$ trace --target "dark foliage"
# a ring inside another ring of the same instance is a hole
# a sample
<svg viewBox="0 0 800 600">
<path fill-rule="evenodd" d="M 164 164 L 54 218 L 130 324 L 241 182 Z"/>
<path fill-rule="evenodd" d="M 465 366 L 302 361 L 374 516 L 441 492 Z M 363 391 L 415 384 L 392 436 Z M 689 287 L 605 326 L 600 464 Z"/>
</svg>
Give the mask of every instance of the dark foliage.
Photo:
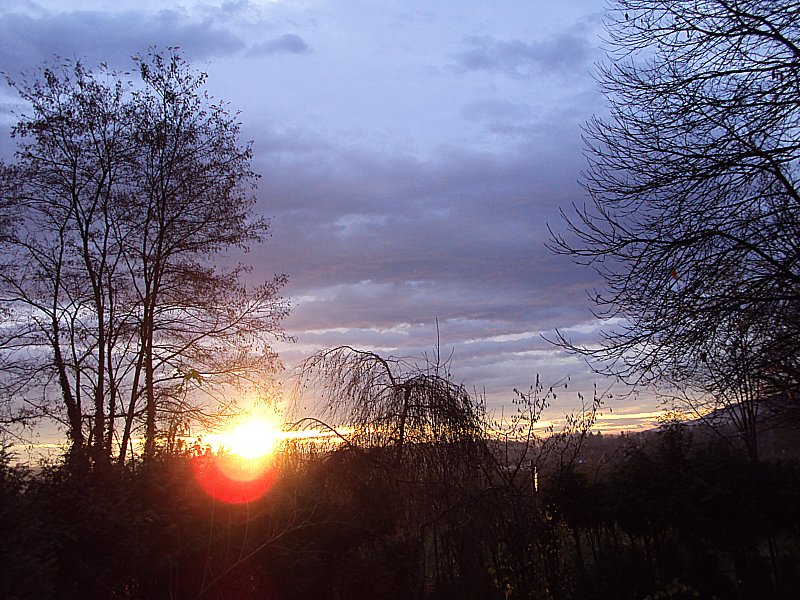
<svg viewBox="0 0 800 600">
<path fill-rule="evenodd" d="M 486 463 L 479 474 L 430 489 L 393 477 L 394 452 L 382 457 L 379 449 L 344 448 L 328 453 L 287 454 L 280 458 L 274 485 L 264 497 L 243 505 L 225 504 L 204 494 L 192 475 L 199 457 L 175 457 L 133 467 L 116 467 L 100 472 L 51 467 L 35 474 L 13 465 L 4 453 L 0 483 L 0 595 L 4 598 L 284 598 L 297 600 L 315 598 L 795 598 L 800 591 L 800 521 L 796 509 L 800 500 L 800 465 L 790 460 L 754 463 L 725 445 L 696 441 L 685 427 L 673 426 L 646 437 L 590 436 L 577 460 L 565 466 L 554 460 L 541 467 L 539 493 L 532 492 L 530 473 L 511 482 Z"/>
</svg>

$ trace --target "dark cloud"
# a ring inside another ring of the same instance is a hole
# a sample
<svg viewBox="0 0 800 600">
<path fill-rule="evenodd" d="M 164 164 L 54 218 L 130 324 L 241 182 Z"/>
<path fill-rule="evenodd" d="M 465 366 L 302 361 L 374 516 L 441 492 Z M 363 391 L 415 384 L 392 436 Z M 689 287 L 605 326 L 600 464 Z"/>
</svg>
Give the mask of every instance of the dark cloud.
<svg viewBox="0 0 800 600">
<path fill-rule="evenodd" d="M 249 56 L 259 56 L 275 54 L 306 54 L 312 51 L 307 43 L 300 37 L 294 34 L 283 34 L 281 36 L 267 40 L 261 43 L 254 45 L 248 53 Z"/>
<path fill-rule="evenodd" d="M 586 34 L 580 27 L 550 36 L 540 41 L 500 40 L 490 37 L 470 37 L 463 42 L 466 48 L 455 56 L 455 68 L 460 71 L 475 71 L 496 72 L 512 78 L 527 78 L 539 73 L 550 74 L 570 74 L 588 63 L 593 53 L 593 47 L 586 38 Z"/>
<path fill-rule="evenodd" d="M 80 11 L 52 13 L 37 17 L 16 13 L 0 15 L 0 69 L 12 73 L 28 70 L 55 55 L 69 58 L 78 57 L 93 63 L 105 62 L 116 67 L 129 67 L 131 55 L 145 51 L 149 46 L 179 46 L 188 58 L 196 60 L 235 53 L 245 46 L 236 35 L 217 26 L 211 17 L 195 21 L 183 12 L 172 10 L 163 10 L 156 13 L 149 13 L 128 11 L 116 13 L 93 11 Z"/>
<path fill-rule="evenodd" d="M 576 181 L 581 166 L 579 116 L 587 114 L 564 102 L 551 113 L 538 112 L 524 102 L 495 98 L 469 103 L 460 113 L 471 121 L 488 124 L 497 122 L 530 127 L 534 134 L 520 135 L 497 152 L 448 144 L 426 158 L 387 149 L 380 152 L 347 149 L 300 131 L 261 132 L 256 138 L 256 159 L 263 176 L 260 195 L 262 211 L 273 217 L 274 238 L 250 254 L 256 276 L 284 270 L 291 276 L 287 293 L 297 305 L 285 326 L 298 337 L 298 345 L 280 350 L 289 365 L 316 349 L 346 343 L 394 355 L 419 356 L 436 344 L 436 322 L 438 318 L 445 353 L 454 351 L 454 372 L 469 385 L 486 386 L 493 399 L 510 396 L 512 387 L 526 388 L 540 372 L 547 381 L 571 374 L 583 391 L 592 390 L 584 365 L 574 357 L 565 356 L 541 337 L 542 333 L 552 336 L 554 328 L 592 320 L 584 290 L 595 285 L 594 274 L 546 250 L 547 222 L 559 227 L 558 208 L 582 201 L 583 193 Z"/>
<path fill-rule="evenodd" d="M 291 319 L 299 329 L 389 329 L 395 324 L 461 319 L 484 323 L 483 336 L 534 329 L 543 330 L 589 318 L 584 290 L 593 284 L 593 275 L 562 257 L 553 256 L 545 247 L 548 220 L 558 226 L 558 206 L 580 200 L 582 193 L 575 181 L 579 167 L 578 132 L 575 127 L 573 144 L 565 144 L 562 152 L 574 157 L 567 160 L 550 146 L 532 143 L 499 155 L 463 150 L 442 150 L 435 159 L 423 160 L 400 156 L 378 156 L 331 149 L 293 155 L 267 153 L 258 160 L 264 176 L 261 195 L 262 211 L 273 217 L 274 239 L 249 255 L 256 263 L 256 273 L 287 271 L 292 279 L 287 293 L 302 300 Z M 566 137 L 560 129 L 552 133 L 564 143 Z"/>
</svg>

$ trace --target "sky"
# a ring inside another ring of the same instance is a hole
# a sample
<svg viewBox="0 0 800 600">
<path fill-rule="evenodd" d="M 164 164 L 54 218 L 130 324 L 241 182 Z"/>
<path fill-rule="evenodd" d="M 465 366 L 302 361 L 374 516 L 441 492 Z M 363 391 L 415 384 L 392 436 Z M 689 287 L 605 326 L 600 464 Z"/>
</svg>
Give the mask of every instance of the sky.
<svg viewBox="0 0 800 600">
<path fill-rule="evenodd" d="M 611 382 L 591 373 L 583 362 L 548 343 L 556 327 L 576 341 L 596 341 L 598 330 L 587 291 L 599 284 L 593 272 L 545 248 L 550 228 L 564 229 L 558 211 L 588 201 L 578 182 L 584 160 L 580 126 L 606 106 L 591 73 L 604 55 L 600 46 L 605 0 L 441 0 L 243 0 L 174 2 L 170 0 L 4 0 L 0 8 L 0 70 L 13 78 L 59 56 L 130 69 L 132 54 L 178 45 L 191 65 L 208 73 L 208 92 L 240 112 L 243 140 L 253 140 L 255 172 L 260 173 L 257 210 L 271 220 L 272 238 L 243 257 L 256 279 L 287 272 L 290 282 L 284 291 L 294 307 L 284 326 L 295 341 L 276 346 L 289 374 L 297 362 L 317 349 L 345 344 L 395 356 L 419 357 L 439 344 L 457 382 L 485 393 L 490 407 L 499 408 L 512 399 L 514 388 L 527 389 L 539 374 L 546 386 L 570 376 L 571 386 L 552 403 L 550 418 L 575 408 L 578 390 L 591 397 L 593 384 L 604 390 Z M 642 396 L 608 400 L 600 426 L 609 431 L 648 426 L 657 402 Z M 8 160 L 13 148 L 6 133 L 22 106 L 4 83 L 0 87 L 0 155 Z"/>
</svg>

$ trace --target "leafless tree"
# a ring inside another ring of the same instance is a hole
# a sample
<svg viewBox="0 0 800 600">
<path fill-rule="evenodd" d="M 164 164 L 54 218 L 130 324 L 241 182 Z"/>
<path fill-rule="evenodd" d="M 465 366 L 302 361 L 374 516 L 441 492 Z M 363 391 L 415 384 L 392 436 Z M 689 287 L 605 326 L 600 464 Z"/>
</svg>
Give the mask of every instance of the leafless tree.
<svg viewBox="0 0 800 600">
<path fill-rule="evenodd" d="M 800 170 L 800 3 L 786 0 L 620 0 L 613 2 L 607 17 L 608 59 L 597 76 L 608 103 L 609 117 L 594 117 L 584 129 L 589 165 L 582 180 L 592 202 L 564 215 L 569 233 L 553 233 L 551 248 L 597 270 L 604 286 L 592 294 L 598 316 L 606 322 L 602 343 L 596 348 L 580 347 L 561 336 L 560 343 L 592 358 L 597 369 L 636 383 L 679 385 L 700 380 L 704 386 L 719 384 L 716 393 L 729 393 L 740 365 L 729 350 L 746 327 L 752 377 L 759 378 L 758 390 L 785 390 L 797 387 L 800 345 Z M 711 361 L 717 366 L 713 379 L 706 372 Z"/>
<path fill-rule="evenodd" d="M 758 460 L 758 432 L 769 426 L 766 405 L 779 387 L 770 382 L 774 373 L 764 372 L 765 362 L 760 354 L 764 349 L 759 346 L 760 336 L 751 332 L 746 323 L 740 321 L 735 324 L 726 323 L 721 325 L 708 345 L 714 352 L 701 351 L 700 360 L 691 379 L 680 390 L 672 390 L 687 417 L 704 423 L 717 432 L 735 431 L 734 439 L 738 438 L 750 459 L 754 461 Z"/>
<path fill-rule="evenodd" d="M 82 63 L 67 61 L 38 72 L 34 78 L 10 82 L 31 109 L 20 117 L 12 133 L 19 139 L 15 163 L 5 171 L 13 184 L 3 190 L 4 207 L 14 208 L 14 229 L 2 236 L 3 263 L 0 267 L 3 307 L 7 314 L 2 343 L 6 390 L 20 400 L 64 421 L 75 452 L 90 449 L 95 461 L 108 460 L 118 447 L 118 460 L 124 461 L 133 433 L 142 425 L 146 457 L 155 455 L 160 414 L 174 425 L 175 407 L 201 412 L 197 394 L 214 395 L 239 382 L 264 380 L 278 364 L 270 342 L 282 333 L 279 323 L 288 308 L 279 295 L 284 275 L 254 287 L 243 284 L 244 267 L 222 270 L 212 264 L 215 253 L 260 242 L 268 233 L 268 223 L 253 213 L 256 174 L 250 169 L 251 146 L 240 144 L 238 119 L 204 93 L 205 74 L 193 71 L 176 50 L 134 58 L 139 77 L 135 83 L 103 66 L 89 71 Z"/>
<path fill-rule="evenodd" d="M 339 424 L 348 428 L 348 440 L 359 447 L 393 449 L 393 466 L 398 469 L 407 459 L 418 462 L 420 450 L 431 453 L 454 451 L 462 453 L 483 442 L 484 418 L 482 405 L 474 400 L 464 386 L 452 382 L 446 365 L 425 363 L 424 368 L 408 360 L 392 357 L 385 358 L 373 352 L 355 349 L 348 345 L 319 351 L 304 361 L 299 370 L 299 391 L 309 388 L 319 394 L 321 418 L 332 424 Z"/>
</svg>

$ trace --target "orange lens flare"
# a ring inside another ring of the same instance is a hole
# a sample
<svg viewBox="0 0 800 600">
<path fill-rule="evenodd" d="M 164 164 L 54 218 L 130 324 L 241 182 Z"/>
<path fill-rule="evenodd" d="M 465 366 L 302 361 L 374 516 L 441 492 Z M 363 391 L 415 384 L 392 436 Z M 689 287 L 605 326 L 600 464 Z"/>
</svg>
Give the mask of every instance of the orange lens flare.
<svg viewBox="0 0 800 600">
<path fill-rule="evenodd" d="M 194 458 L 192 466 L 195 479 L 203 490 L 214 499 L 227 503 L 234 504 L 248 503 L 256 500 L 263 496 L 270 490 L 276 479 L 277 471 L 272 462 L 266 458 L 247 459 L 237 455 L 226 455 L 216 456 L 206 455 Z"/>
<path fill-rule="evenodd" d="M 277 477 L 274 459 L 274 454 L 283 436 L 277 416 L 268 412 L 257 412 L 233 422 L 228 430 L 208 437 L 210 442 L 205 453 L 195 458 L 193 464 L 194 477 L 204 491 L 212 497 L 223 502 L 238 504 L 253 501 L 267 493 Z"/>
</svg>

